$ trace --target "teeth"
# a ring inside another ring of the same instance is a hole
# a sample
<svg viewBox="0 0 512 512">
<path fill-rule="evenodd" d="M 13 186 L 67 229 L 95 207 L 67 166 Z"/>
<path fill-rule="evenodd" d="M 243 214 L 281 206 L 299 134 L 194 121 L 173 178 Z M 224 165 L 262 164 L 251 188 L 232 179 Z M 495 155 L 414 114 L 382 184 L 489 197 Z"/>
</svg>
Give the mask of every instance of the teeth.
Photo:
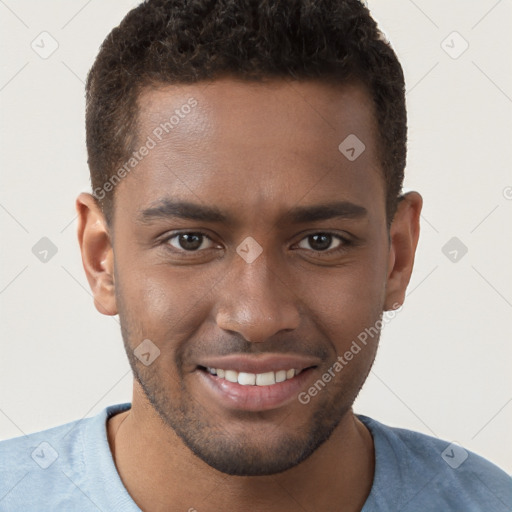
<svg viewBox="0 0 512 512">
<path fill-rule="evenodd" d="M 255 385 L 256 383 L 256 375 L 251 373 L 239 372 L 238 375 L 238 383 L 242 385 Z"/>
<path fill-rule="evenodd" d="M 230 382 L 235 383 L 239 382 L 238 381 L 238 372 L 231 370 L 226 370 L 225 372 L 225 376 L 224 378 Z"/>
<path fill-rule="evenodd" d="M 277 371 L 275 375 L 275 380 L 277 383 L 285 381 L 287 377 L 287 373 L 286 370 L 279 370 L 281 371 Z"/>
<path fill-rule="evenodd" d="M 258 374 L 256 376 L 256 385 L 261 386 L 266 386 L 270 385 L 275 384 L 276 381 L 274 372 L 268 372 L 264 373 Z"/>
<path fill-rule="evenodd" d="M 208 367 L 206 368 L 207 372 L 220 378 L 222 378 L 230 382 L 246 386 L 254 385 L 261 386 L 269 386 L 290 379 L 299 374 L 303 370 L 295 369 L 274 371 L 256 374 L 244 372 L 239 372 L 232 370 L 217 369 Z"/>
</svg>

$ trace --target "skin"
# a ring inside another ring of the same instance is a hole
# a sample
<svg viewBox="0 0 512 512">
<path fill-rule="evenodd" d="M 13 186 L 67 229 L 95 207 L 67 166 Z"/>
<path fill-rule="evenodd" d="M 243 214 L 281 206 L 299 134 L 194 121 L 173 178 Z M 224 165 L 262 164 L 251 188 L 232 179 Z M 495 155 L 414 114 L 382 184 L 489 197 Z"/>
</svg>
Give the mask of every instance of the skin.
<svg viewBox="0 0 512 512">
<path fill-rule="evenodd" d="M 375 325 L 383 311 L 402 305 L 414 262 L 422 200 L 416 191 L 403 195 L 388 233 L 385 206 L 386 189 L 377 151 L 378 134 L 372 102 L 362 84 L 330 84 L 316 81 L 249 83 L 225 76 L 212 82 L 144 89 L 140 95 L 139 144 L 193 96 L 197 104 L 116 187 L 113 225 L 108 226 L 94 196 L 82 193 L 76 203 L 79 216 L 78 235 L 85 269 L 98 311 L 107 315 L 119 314 L 125 346 L 134 374 L 132 408 L 111 418 L 107 424 L 109 442 L 120 478 L 139 507 L 146 511 L 181 510 L 216 511 L 228 504 L 232 510 L 274 511 L 317 510 L 360 511 L 370 491 L 374 472 L 373 437 L 351 410 L 353 403 L 374 362 L 379 336 L 375 336 L 307 405 L 295 400 L 272 410 L 251 412 L 226 409 L 206 393 L 196 364 L 202 355 L 283 353 L 315 356 L 318 362 L 303 388 L 307 391 L 365 329 Z M 217 207 L 230 219 L 230 223 L 169 217 L 139 222 L 140 213 L 167 198 Z M 330 203 L 343 200 L 366 208 L 365 215 L 293 222 L 285 216 L 293 208 Z M 349 134 L 355 134 L 367 147 L 352 163 L 337 148 Z M 160 356 L 147 367 L 132 352 L 146 338 L 159 347 Z M 250 235 L 264 250 L 251 264 L 239 256 L 235 249 Z M 187 253 L 175 232 L 207 234 Z M 326 232 L 333 234 L 324 245 L 309 236 Z"/>
</svg>

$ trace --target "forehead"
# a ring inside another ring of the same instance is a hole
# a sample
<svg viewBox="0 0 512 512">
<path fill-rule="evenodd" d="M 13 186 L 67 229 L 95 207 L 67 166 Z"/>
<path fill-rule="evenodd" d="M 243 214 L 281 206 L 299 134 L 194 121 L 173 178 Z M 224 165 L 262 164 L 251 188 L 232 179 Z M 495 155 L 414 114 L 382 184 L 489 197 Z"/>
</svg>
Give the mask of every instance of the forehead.
<svg viewBox="0 0 512 512">
<path fill-rule="evenodd" d="M 237 147 L 252 147 L 252 140 L 244 139 L 243 135 L 251 135 L 261 142 L 275 144 L 275 134 L 280 136 L 279 144 L 306 141 L 313 143 L 324 141 L 326 147 L 349 133 L 357 134 L 364 138 L 375 135 L 375 119 L 373 103 L 366 88 L 359 82 L 334 84 L 329 82 L 309 81 L 272 80 L 264 82 L 250 82 L 226 77 L 212 81 L 185 85 L 168 85 L 143 89 L 138 99 L 139 113 L 138 126 L 142 134 L 154 133 L 158 139 L 159 133 L 170 142 L 176 143 L 185 138 L 193 144 L 196 140 L 213 142 L 219 138 L 236 143 Z M 163 126 L 167 123 L 167 131 Z"/>
<path fill-rule="evenodd" d="M 383 183 L 377 152 L 377 130 L 373 104 L 365 88 L 357 83 L 335 85 L 316 81 L 299 81 L 277 80 L 261 83 L 224 78 L 212 81 L 183 85 L 167 85 L 156 88 L 144 88 L 138 100 L 138 147 L 151 147 L 121 188 L 125 189 L 132 205 L 147 206 L 158 201 L 163 196 L 175 196 L 208 204 L 219 203 L 234 210 L 245 204 L 247 208 L 286 208 L 295 204 L 307 195 L 312 201 L 349 199 L 370 194 L 383 196 Z M 353 153 L 344 153 L 347 148 L 362 154 L 353 160 Z"/>
</svg>

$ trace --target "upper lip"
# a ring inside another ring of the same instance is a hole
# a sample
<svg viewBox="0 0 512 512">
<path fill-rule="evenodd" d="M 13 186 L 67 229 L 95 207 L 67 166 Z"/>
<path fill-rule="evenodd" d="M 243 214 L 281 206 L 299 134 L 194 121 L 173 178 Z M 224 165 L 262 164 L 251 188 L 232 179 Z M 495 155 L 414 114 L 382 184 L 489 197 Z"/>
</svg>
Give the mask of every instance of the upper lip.
<svg viewBox="0 0 512 512">
<path fill-rule="evenodd" d="M 308 356 L 277 354 L 264 354 L 256 356 L 252 355 L 239 355 L 233 354 L 228 356 L 212 357 L 200 361 L 198 366 L 242 372 L 258 374 L 273 371 L 293 369 L 302 370 L 319 364 L 319 360 Z"/>
</svg>

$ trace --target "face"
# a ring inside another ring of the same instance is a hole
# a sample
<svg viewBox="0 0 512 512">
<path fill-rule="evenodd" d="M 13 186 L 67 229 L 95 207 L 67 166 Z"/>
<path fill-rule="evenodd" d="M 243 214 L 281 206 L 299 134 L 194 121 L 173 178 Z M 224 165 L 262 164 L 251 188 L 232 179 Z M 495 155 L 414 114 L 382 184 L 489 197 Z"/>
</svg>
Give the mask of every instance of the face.
<svg viewBox="0 0 512 512">
<path fill-rule="evenodd" d="M 367 92 L 358 84 L 336 86 L 318 82 L 275 81 L 255 84 L 224 78 L 213 82 L 144 90 L 140 98 L 139 147 L 146 146 L 133 169 L 116 187 L 112 245 L 111 287 L 97 286 L 96 302 L 111 305 L 99 308 L 111 315 L 118 312 L 125 346 L 137 383 L 161 419 L 201 459 L 223 473 L 238 475 L 268 475 L 289 469 L 308 457 L 327 439 L 349 410 L 373 363 L 379 335 L 369 337 L 349 361 L 344 355 L 365 330 L 378 324 L 383 310 L 388 309 L 405 286 L 393 283 L 393 265 L 396 260 L 386 230 L 385 186 L 378 156 L 375 114 Z M 352 133 L 366 146 L 355 160 L 340 151 L 339 145 Z M 143 348 L 144 355 L 140 361 L 134 352 Z"/>
</svg>

